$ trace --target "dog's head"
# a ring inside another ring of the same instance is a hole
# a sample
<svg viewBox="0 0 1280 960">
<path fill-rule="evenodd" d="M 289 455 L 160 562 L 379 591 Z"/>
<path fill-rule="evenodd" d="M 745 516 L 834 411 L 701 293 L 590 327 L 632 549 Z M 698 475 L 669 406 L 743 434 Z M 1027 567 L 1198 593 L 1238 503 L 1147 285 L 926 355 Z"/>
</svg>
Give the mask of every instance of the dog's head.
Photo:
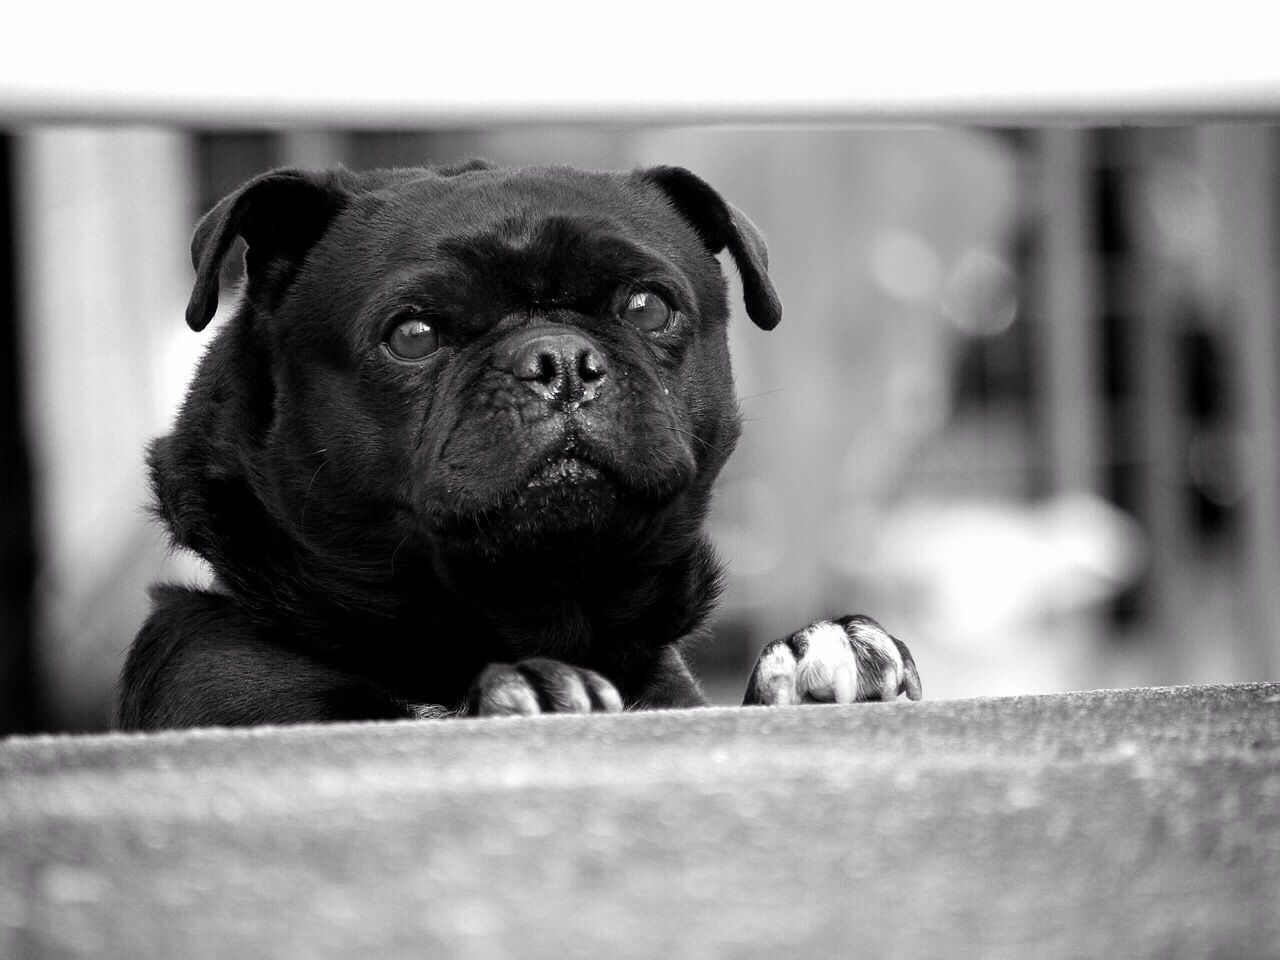
<svg viewBox="0 0 1280 960">
<path fill-rule="evenodd" d="M 742 278 L 748 315 L 765 330 L 779 323 L 781 307 L 767 274 L 766 246 L 750 222 L 693 173 L 668 166 L 615 175 L 562 168 L 498 169 L 476 162 L 449 168 L 315 174 L 283 169 L 258 177 L 224 199 L 200 221 L 192 249 L 197 278 L 186 316 L 191 328 L 202 330 L 216 311 L 221 266 L 238 237 L 247 244 L 244 300 L 206 354 L 174 432 L 156 443 L 150 459 L 158 501 L 177 542 L 201 553 L 233 585 L 270 565 L 273 582 L 298 565 L 351 577 L 385 577 L 412 557 L 544 557 L 615 555 L 664 535 L 694 536 L 706 509 L 711 484 L 736 441 L 739 428 L 726 342 L 726 283 L 714 254 L 728 248 Z"/>
</svg>

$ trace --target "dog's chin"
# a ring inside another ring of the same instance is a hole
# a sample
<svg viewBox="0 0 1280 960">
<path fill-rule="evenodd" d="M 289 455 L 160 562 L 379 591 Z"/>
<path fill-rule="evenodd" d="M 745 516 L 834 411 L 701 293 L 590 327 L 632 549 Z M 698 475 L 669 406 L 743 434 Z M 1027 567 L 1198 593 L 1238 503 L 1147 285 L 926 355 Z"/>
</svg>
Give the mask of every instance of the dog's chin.
<svg viewBox="0 0 1280 960">
<path fill-rule="evenodd" d="M 432 523 L 434 537 L 451 550 L 497 558 L 545 557 L 582 558 L 600 550 L 613 551 L 645 535 L 664 505 L 675 499 L 686 484 L 682 476 L 657 486 L 621 476 L 617 470 L 589 458 L 560 453 L 542 457 L 484 499 L 466 501 L 447 513 L 436 513 Z"/>
</svg>

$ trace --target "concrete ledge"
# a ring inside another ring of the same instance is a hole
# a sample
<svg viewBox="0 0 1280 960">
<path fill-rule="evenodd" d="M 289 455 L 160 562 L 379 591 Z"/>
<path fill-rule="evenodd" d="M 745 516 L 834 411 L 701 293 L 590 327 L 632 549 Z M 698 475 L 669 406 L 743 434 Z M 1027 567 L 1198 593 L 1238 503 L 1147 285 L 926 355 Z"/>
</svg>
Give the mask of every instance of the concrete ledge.
<svg viewBox="0 0 1280 960">
<path fill-rule="evenodd" d="M 0 957 L 638 957 L 770 957 L 814 954 L 889 957 L 1280 956 L 1280 683 L 943 702 L 365 725 L 8 740 L 0 744 Z"/>
</svg>

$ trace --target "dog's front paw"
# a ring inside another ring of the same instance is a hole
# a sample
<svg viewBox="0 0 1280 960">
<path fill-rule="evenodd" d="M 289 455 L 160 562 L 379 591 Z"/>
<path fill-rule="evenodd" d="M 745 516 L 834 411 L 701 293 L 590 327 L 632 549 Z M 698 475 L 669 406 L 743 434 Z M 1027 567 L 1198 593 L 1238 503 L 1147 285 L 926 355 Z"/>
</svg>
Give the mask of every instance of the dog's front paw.
<svg viewBox="0 0 1280 960">
<path fill-rule="evenodd" d="M 907 646 L 883 630 L 878 623 L 866 616 L 846 616 L 833 621 L 818 621 L 784 639 L 773 641 L 764 648 L 753 670 L 743 705 L 783 705 L 811 702 L 848 703 L 858 701 L 894 700 L 903 692 L 912 700 L 921 700 L 922 690 L 917 668 Z"/>
<path fill-rule="evenodd" d="M 512 664 L 491 664 L 482 671 L 473 684 L 467 698 L 466 713 L 473 716 L 528 715 L 551 713 L 619 712 L 623 709 L 622 700 L 615 687 L 599 673 L 546 658 L 531 658 Z"/>
</svg>

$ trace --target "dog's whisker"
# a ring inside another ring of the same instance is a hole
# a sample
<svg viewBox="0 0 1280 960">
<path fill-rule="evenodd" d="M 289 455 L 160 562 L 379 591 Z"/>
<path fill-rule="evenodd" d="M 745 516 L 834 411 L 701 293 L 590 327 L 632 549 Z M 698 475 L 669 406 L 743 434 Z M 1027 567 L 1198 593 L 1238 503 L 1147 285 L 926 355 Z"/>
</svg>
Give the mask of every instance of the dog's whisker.
<svg viewBox="0 0 1280 960">
<path fill-rule="evenodd" d="M 311 477 L 304 495 L 304 499 L 300 515 L 300 525 L 305 531 L 306 518 L 306 514 L 312 489 L 319 474 L 329 462 L 327 458 L 317 467 Z"/>
<path fill-rule="evenodd" d="M 710 451 L 724 456 L 728 456 L 728 451 L 714 444 L 686 429 L 675 425 L 667 425 L 671 432 L 702 444 L 704 448 Z"/>
<path fill-rule="evenodd" d="M 737 398 L 739 402 L 743 402 L 756 399 L 767 396 L 784 392 L 789 392 L 797 388 L 790 386 L 785 386 L 752 394 L 740 396 Z"/>
<path fill-rule="evenodd" d="M 390 564 L 390 577 L 394 579 L 395 573 L 395 561 L 399 551 L 402 548 L 409 538 L 409 534 L 406 533 L 392 553 Z"/>
</svg>

